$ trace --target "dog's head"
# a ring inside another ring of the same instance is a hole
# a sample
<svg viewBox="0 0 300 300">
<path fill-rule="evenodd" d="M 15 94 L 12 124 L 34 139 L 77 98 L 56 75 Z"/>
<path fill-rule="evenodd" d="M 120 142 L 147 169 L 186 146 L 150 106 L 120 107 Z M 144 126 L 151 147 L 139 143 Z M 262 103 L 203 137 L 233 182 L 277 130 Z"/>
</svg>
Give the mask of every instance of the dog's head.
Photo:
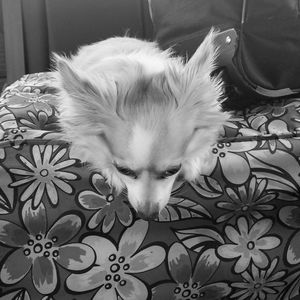
<svg viewBox="0 0 300 300">
<path fill-rule="evenodd" d="M 210 147 L 216 140 L 220 129 L 229 116 L 221 110 L 218 99 L 223 96 L 220 79 L 211 77 L 217 52 L 214 42 L 215 34 L 212 30 L 186 65 L 179 59 L 167 57 L 164 70 L 152 74 L 144 70 L 142 65 L 130 61 L 122 60 L 111 61 L 110 67 L 92 75 L 76 69 L 68 60 L 61 58 L 57 59 L 57 74 L 61 96 L 61 123 L 66 135 L 92 165 L 102 173 L 117 190 L 127 187 L 129 201 L 142 218 L 155 219 L 168 202 L 173 184 L 177 176 L 181 174 L 188 180 L 194 180 L 209 161 Z"/>
</svg>

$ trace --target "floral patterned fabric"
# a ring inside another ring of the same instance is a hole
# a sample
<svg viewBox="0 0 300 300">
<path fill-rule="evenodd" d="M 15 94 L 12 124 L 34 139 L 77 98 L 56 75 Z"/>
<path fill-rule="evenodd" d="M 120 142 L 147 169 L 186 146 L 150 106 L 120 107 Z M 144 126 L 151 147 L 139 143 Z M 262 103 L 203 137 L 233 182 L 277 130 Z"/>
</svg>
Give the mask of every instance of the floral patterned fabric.
<svg viewBox="0 0 300 300">
<path fill-rule="evenodd" d="M 149 222 L 139 219 L 127 201 L 125 194 L 115 195 L 100 173 L 91 172 L 69 149 L 68 144 L 62 140 L 57 120 L 56 98 L 49 73 L 40 73 L 25 76 L 7 88 L 0 99 L 0 299 L 60 299 L 135 300 L 234 299 L 238 300 L 249 299 L 296 299 L 300 292 L 300 207 L 299 203 L 300 179 L 300 99 L 296 98 L 274 100 L 237 112 L 226 125 L 218 143 L 212 147 L 214 157 L 211 163 L 211 169 L 194 183 L 176 182 L 168 205 L 162 212 L 158 221 Z"/>
</svg>

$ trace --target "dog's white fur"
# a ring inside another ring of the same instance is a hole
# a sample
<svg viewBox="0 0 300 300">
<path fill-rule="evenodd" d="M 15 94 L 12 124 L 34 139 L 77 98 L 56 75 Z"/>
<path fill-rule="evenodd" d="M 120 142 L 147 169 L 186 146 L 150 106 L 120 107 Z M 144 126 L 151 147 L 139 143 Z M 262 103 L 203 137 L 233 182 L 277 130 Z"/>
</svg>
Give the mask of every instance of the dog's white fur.
<svg viewBox="0 0 300 300">
<path fill-rule="evenodd" d="M 112 38 L 80 48 L 77 54 L 70 57 L 55 56 L 56 69 L 55 73 L 60 99 L 60 121 L 65 137 L 80 154 L 82 159 L 88 161 L 95 169 L 99 170 L 118 191 L 127 188 L 129 200 L 132 206 L 146 218 L 155 216 L 167 205 L 176 176 L 180 173 L 189 181 L 194 180 L 210 162 L 211 145 L 216 141 L 220 129 L 230 115 L 221 110 L 218 100 L 222 97 L 222 84 L 220 78 L 212 78 L 211 74 L 214 69 L 217 50 L 214 42 L 216 33 L 212 30 L 189 61 L 185 63 L 182 58 L 174 57 L 171 50 L 161 51 L 156 43 L 125 37 Z M 124 168 L 130 169 L 135 174 L 124 174 Z M 176 166 L 181 166 L 180 170 L 173 175 Z M 162 173 L 170 169 L 174 171 L 167 173 Z"/>
</svg>

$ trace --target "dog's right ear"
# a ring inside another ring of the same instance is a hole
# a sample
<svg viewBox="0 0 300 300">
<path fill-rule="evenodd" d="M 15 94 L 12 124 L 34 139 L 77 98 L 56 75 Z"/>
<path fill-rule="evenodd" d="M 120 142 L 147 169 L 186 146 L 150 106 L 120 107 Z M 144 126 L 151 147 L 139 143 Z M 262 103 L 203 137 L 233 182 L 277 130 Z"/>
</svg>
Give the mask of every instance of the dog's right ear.
<svg viewBox="0 0 300 300">
<path fill-rule="evenodd" d="M 78 97 L 88 94 L 93 95 L 98 95 L 99 93 L 98 89 L 94 86 L 92 82 L 83 76 L 79 71 L 74 69 L 66 58 L 56 55 L 54 56 L 55 68 L 57 71 L 58 81 L 60 88 L 64 90 L 68 94 L 73 96 Z"/>
<path fill-rule="evenodd" d="M 68 119 L 70 123 L 85 124 L 90 128 L 102 128 L 106 125 L 110 125 L 114 114 L 115 114 L 116 88 L 111 82 L 108 82 L 106 78 L 100 74 L 89 76 L 83 71 L 75 68 L 69 59 L 61 56 L 55 55 L 53 58 L 54 62 L 56 85 L 60 95 L 60 111 L 64 119 Z"/>
<path fill-rule="evenodd" d="M 196 76 L 200 76 L 201 77 L 205 76 L 209 77 L 214 70 L 215 70 L 216 66 L 215 62 L 218 55 L 218 48 L 216 44 L 216 38 L 219 32 L 213 28 L 212 28 L 207 35 L 201 44 L 187 63 L 185 67 L 186 71 Z"/>
</svg>

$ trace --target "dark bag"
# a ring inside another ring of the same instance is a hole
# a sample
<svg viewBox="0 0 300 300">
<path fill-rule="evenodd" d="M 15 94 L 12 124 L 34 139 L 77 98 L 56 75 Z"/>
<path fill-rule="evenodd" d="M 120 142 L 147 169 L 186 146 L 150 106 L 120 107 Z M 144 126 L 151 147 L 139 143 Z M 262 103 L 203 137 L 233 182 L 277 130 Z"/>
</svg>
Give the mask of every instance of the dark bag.
<svg viewBox="0 0 300 300">
<path fill-rule="evenodd" d="M 300 0 L 149 0 L 154 28 L 155 38 L 163 48 L 173 47 L 178 54 L 190 57 L 199 45 L 212 26 L 220 30 L 218 41 L 220 48 L 219 65 L 223 67 L 228 81 L 238 94 L 247 93 L 269 97 L 276 97 L 290 95 L 300 92 Z"/>
</svg>

